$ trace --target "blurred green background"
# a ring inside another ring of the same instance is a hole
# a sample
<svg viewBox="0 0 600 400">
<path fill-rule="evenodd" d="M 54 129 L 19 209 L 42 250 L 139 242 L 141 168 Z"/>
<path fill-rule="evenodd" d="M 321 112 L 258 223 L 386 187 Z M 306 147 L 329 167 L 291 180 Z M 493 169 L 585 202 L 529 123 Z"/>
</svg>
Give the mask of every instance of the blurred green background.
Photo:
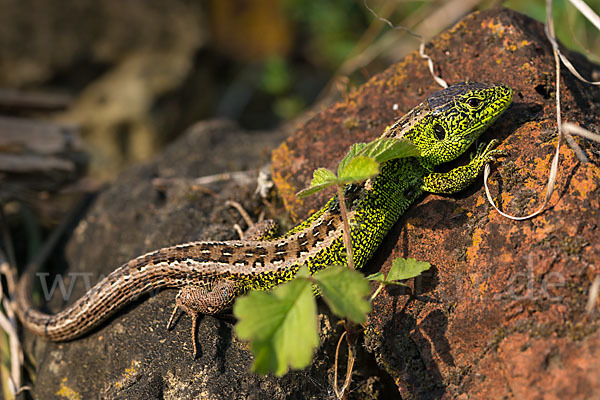
<svg viewBox="0 0 600 400">
<path fill-rule="evenodd" d="M 335 100 L 417 48 L 419 42 L 404 32 L 393 30 L 373 17 L 361 0 L 241 0 L 171 1 L 149 0 L 142 2 L 75 0 L 48 2 L 32 0 L 0 0 L 0 88 L 61 94 L 70 97 L 69 108 L 58 113 L 32 115 L 79 126 L 91 159 L 90 174 L 100 180 L 110 180 L 126 165 L 152 156 L 196 121 L 216 117 L 236 120 L 246 129 L 271 129 L 297 117 L 311 106 L 315 110 Z M 440 0 L 417 1 L 370 0 L 369 5 L 381 16 L 414 30 L 428 39 L 449 28 L 469 12 L 500 6 L 508 7 L 541 21 L 545 19 L 544 1 Z M 600 33 L 566 0 L 554 0 L 554 17 L 559 38 L 568 48 L 576 50 L 597 63 L 600 59 Z M 593 10 L 600 11 L 600 0 L 586 0 Z"/>
</svg>

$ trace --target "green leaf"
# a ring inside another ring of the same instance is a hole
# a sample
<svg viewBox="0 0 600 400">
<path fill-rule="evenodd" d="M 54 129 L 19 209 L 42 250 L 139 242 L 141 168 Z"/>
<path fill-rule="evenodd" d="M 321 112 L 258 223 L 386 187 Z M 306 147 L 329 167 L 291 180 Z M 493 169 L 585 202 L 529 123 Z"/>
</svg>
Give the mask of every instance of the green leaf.
<svg viewBox="0 0 600 400">
<path fill-rule="evenodd" d="M 379 165 L 373 158 L 362 156 L 356 156 L 349 162 L 345 166 L 339 175 L 339 180 L 346 182 L 355 182 L 364 180 L 373 177 L 379 173 Z"/>
<path fill-rule="evenodd" d="M 311 181 L 311 186 L 315 186 L 330 183 L 334 183 L 337 181 L 337 177 L 335 175 L 331 170 L 324 168 L 319 168 L 313 172 L 313 178 Z"/>
<path fill-rule="evenodd" d="M 415 277 L 419 275 L 423 272 L 431 268 L 431 263 L 419 261 L 413 258 L 405 259 L 401 258 L 397 258 L 392 261 L 392 266 L 386 278 L 386 282 L 393 282 L 393 281 L 409 279 Z"/>
<path fill-rule="evenodd" d="M 366 279 L 370 281 L 375 281 L 384 282 L 385 280 L 385 276 L 382 272 L 378 272 L 367 276 Z"/>
<path fill-rule="evenodd" d="M 356 156 L 363 156 L 370 157 L 381 163 L 393 159 L 420 156 L 420 151 L 410 140 L 393 138 L 382 138 L 369 143 L 358 152 Z"/>
<path fill-rule="evenodd" d="M 367 144 L 365 143 L 355 143 L 357 144 L 353 144 L 348 152 L 340 162 L 338 166 L 338 176 L 341 176 L 344 169 L 349 162 L 355 157 L 358 152 L 364 148 Z"/>
<path fill-rule="evenodd" d="M 327 188 L 333 185 L 334 184 L 328 183 L 324 184 L 309 187 L 302 190 L 295 195 L 299 198 L 303 198 L 311 195 Z"/>
<path fill-rule="evenodd" d="M 310 186 L 298 192 L 296 196 L 300 198 L 303 198 L 318 192 L 328 187 L 338 184 L 338 180 L 333 172 L 325 168 L 319 168 L 314 171 Z"/>
<path fill-rule="evenodd" d="M 368 282 L 361 273 L 344 267 L 332 266 L 314 275 L 314 278 L 321 293 L 324 299 L 334 313 L 339 316 L 350 320 L 357 323 L 362 323 L 366 321 L 366 316 L 371 309 L 370 303 L 366 300 L 370 292 L 370 287 Z"/>
<path fill-rule="evenodd" d="M 310 365 L 314 350 L 318 346 L 319 340 L 317 329 L 316 304 L 311 283 L 305 279 L 295 279 L 277 287 L 270 292 L 252 291 L 237 300 L 234 306 L 234 313 L 238 320 L 235 329 L 239 338 L 250 341 L 251 350 L 255 357 L 252 369 L 261 374 L 272 372 L 279 376 L 285 374 L 288 370 L 288 366 L 294 369 L 300 369 Z M 296 277 L 308 276 L 308 268 L 302 267 Z"/>
</svg>

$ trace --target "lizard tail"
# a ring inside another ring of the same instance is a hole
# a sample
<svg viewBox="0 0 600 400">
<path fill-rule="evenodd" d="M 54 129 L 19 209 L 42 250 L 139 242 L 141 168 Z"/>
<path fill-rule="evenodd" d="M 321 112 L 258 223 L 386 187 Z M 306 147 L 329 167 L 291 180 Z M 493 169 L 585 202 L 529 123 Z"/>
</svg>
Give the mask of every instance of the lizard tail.
<svg viewBox="0 0 600 400">
<path fill-rule="evenodd" d="M 115 270 L 95 285 L 73 304 L 57 314 L 48 314 L 38 310 L 34 307 L 30 298 L 34 284 L 36 275 L 29 266 L 19 281 L 15 295 L 15 310 L 18 317 L 24 326 L 35 334 L 54 341 L 64 341 L 74 339 L 83 335 L 99 325 L 124 305 L 135 300 L 145 293 L 163 288 L 180 286 L 181 282 L 194 277 L 195 272 L 184 264 L 169 262 L 160 260 L 160 253 L 168 249 L 161 250 L 143 255 L 131 260 Z M 69 294 L 71 285 L 68 290 L 64 290 L 64 285 L 54 283 L 52 289 L 62 285 L 61 292 Z M 48 294 L 47 286 L 43 286 L 43 291 L 49 301 L 53 290 Z"/>
</svg>

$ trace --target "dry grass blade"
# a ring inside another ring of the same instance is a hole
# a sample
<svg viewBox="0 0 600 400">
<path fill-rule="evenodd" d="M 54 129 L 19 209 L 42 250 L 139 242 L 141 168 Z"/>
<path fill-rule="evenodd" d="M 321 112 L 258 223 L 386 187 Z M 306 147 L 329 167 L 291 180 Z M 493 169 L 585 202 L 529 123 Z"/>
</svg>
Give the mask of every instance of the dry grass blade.
<svg viewBox="0 0 600 400">
<path fill-rule="evenodd" d="M 512 216 L 499 210 L 492 198 L 490 192 L 488 185 L 488 180 L 490 172 L 490 166 L 486 165 L 484 171 L 484 184 L 487 198 L 490 203 L 498 213 L 507 218 L 518 221 L 532 218 L 538 215 L 544 210 L 548 203 L 554 190 L 555 183 L 558 170 L 558 165 L 560 153 L 560 147 L 564 136 L 561 112 L 560 89 L 560 52 L 555 37 L 554 27 L 552 13 L 552 0 L 546 0 L 546 18 L 545 33 L 552 45 L 555 60 L 556 96 L 556 115 L 558 131 L 558 139 L 554 156 L 552 161 L 551 168 L 548 180 L 546 194 L 540 207 L 534 212 L 528 215 L 520 217 Z M 575 148 L 577 153 L 583 154 L 578 145 Z M 570 142 L 575 143 L 571 138 Z"/>
<path fill-rule="evenodd" d="M 388 19 L 381 17 L 372 9 L 371 9 L 367 3 L 367 0 L 364 0 L 364 5 L 371 14 L 377 19 L 385 23 L 393 29 L 398 30 L 402 30 L 406 32 L 420 41 L 419 52 L 421 57 L 427 60 L 428 66 L 430 73 L 437 84 L 446 89 L 448 86 L 447 82 L 435 73 L 434 69 L 434 65 L 432 60 L 430 56 L 425 53 L 425 42 L 423 36 L 419 35 L 408 28 L 400 25 L 395 25 L 391 23 Z"/>
<path fill-rule="evenodd" d="M 600 18 L 584 1 L 580 0 L 568 0 L 595 26 L 600 31 Z"/>
<path fill-rule="evenodd" d="M 600 81 L 590 81 L 582 77 L 572 64 L 560 51 L 558 43 L 555 37 L 551 12 L 551 0 L 547 0 L 546 4 L 547 10 L 547 23 L 545 29 L 547 38 L 551 43 L 555 52 L 556 52 L 567 69 L 580 80 L 586 83 L 594 85 L 600 85 Z M 580 0 L 569 0 L 586 18 L 600 30 L 600 17 L 584 2 Z"/>
<path fill-rule="evenodd" d="M 353 367 L 355 359 L 354 355 L 353 355 L 350 342 L 347 339 L 348 351 L 348 357 L 346 373 L 346 377 L 344 383 L 341 388 L 338 389 L 337 383 L 338 381 L 338 373 L 337 375 L 338 367 L 339 351 L 342 341 L 347 334 L 347 330 L 345 330 L 340 337 L 337 344 L 336 349 L 334 365 L 334 391 L 337 399 L 342 399 L 344 395 L 346 390 L 350 384 Z"/>
<path fill-rule="evenodd" d="M 2 301 L 4 313 L 0 313 L 0 328 L 4 330 L 9 337 L 11 364 L 11 392 L 15 397 L 24 390 L 28 390 L 28 387 L 21 387 L 21 372 L 23 365 L 23 356 L 22 347 L 17 334 L 17 322 L 16 315 L 12 306 L 14 300 L 9 300 L 0 289 L 0 297 Z M 87 201 L 84 198 L 77 206 L 73 208 L 59 225 L 55 228 L 34 259 L 28 266 L 23 274 L 32 273 L 36 270 L 38 266 L 42 265 L 51 253 L 64 233 L 82 211 Z M 19 284 L 16 279 L 17 273 L 13 261 L 7 261 L 4 252 L 0 251 L 0 273 L 6 277 L 7 286 L 11 299 L 15 298 L 17 289 L 19 291 Z M 5 219 L 0 207 L 0 224 L 5 243 L 11 243 L 9 234 L 6 228 Z"/>
<path fill-rule="evenodd" d="M 586 83 L 594 85 L 600 85 L 600 81 L 590 81 L 582 77 L 582 76 L 575 68 L 569 60 L 560 52 L 559 48 L 558 43 L 555 38 L 549 35 L 548 31 L 545 32 L 549 40 L 552 44 L 554 49 L 558 52 L 559 57 L 562 62 L 569 71 L 580 80 Z"/>
<path fill-rule="evenodd" d="M 597 303 L 598 297 L 600 290 L 600 275 L 594 279 L 594 280 L 591 286 L 590 287 L 588 300 L 586 306 L 586 311 L 587 315 L 590 315 L 595 307 Z"/>
<path fill-rule="evenodd" d="M 337 383 L 338 381 L 338 367 L 339 351 L 341 343 L 343 339 L 347 333 L 347 331 L 344 331 L 340 337 L 337 344 L 336 348 L 334 364 L 334 391 L 338 399 L 341 398 Z"/>
<path fill-rule="evenodd" d="M 0 289 L 0 296 L 2 303 L 3 309 L 0 313 L 0 327 L 8 337 L 9 341 L 10 367 L 10 374 L 8 382 L 8 388 L 11 394 L 15 397 L 25 388 L 21 388 L 21 374 L 24 358 L 21 344 L 17 332 L 17 322 L 15 313 L 9 300 L 5 297 L 4 293 Z M 6 260 L 4 253 L 0 250 L 0 273 L 5 276 L 9 287 L 14 285 L 14 271 Z"/>
<path fill-rule="evenodd" d="M 568 132 L 600 143 L 600 135 L 591 132 L 575 124 L 566 121 L 563 125 L 564 132 Z"/>
</svg>

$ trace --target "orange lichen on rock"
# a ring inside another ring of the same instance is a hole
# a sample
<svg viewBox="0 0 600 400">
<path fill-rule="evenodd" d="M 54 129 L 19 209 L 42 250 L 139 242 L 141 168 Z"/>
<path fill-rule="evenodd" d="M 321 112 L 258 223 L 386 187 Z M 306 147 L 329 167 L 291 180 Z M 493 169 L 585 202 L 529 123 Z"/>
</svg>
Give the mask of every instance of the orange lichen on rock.
<svg viewBox="0 0 600 400">
<path fill-rule="evenodd" d="M 487 204 L 481 183 L 456 196 L 429 196 L 412 206 L 392 230 L 367 268 L 369 273 L 388 270 L 394 257 L 411 257 L 433 263 L 433 269 L 410 283 L 412 296 L 396 290 L 383 290 L 375 300 L 365 331 L 366 347 L 396 384 L 399 393 L 405 398 L 519 398 L 556 398 L 564 393 L 573 398 L 592 398 L 590 393 L 600 393 L 600 333 L 600 313 L 585 314 L 588 287 L 600 271 L 599 215 L 600 201 L 600 160 L 597 145 L 583 146 L 592 162 L 581 166 L 570 148 L 563 144 L 555 190 L 546 210 L 536 218 L 518 222 L 502 217 Z M 499 139 L 507 155 L 496 163 L 490 181 L 493 196 L 501 210 L 514 215 L 527 215 L 542 204 L 556 142 L 553 55 L 541 24 L 508 10 L 491 10 L 467 16 L 449 31 L 433 39 L 426 49 L 447 82 L 451 84 L 470 79 L 505 83 L 514 89 L 513 105 L 480 140 Z M 295 136 L 287 140 L 274 166 L 278 186 L 285 178 L 284 199 L 307 184 L 315 167 L 335 165 L 351 144 L 377 138 L 401 113 L 392 109 L 394 103 L 405 113 L 438 88 L 416 52 L 355 90 L 349 97 L 354 104 L 338 103 L 301 125 Z M 563 120 L 580 121 L 585 117 L 586 126 L 600 125 L 600 94 L 564 74 L 562 90 Z M 290 211 L 301 218 L 326 201 L 325 195 L 302 204 L 289 200 Z M 576 67 L 589 77 L 593 67 L 583 62 Z M 324 142 L 314 143 L 314 130 Z M 352 130 L 344 126 L 344 121 L 352 121 Z"/>
</svg>

